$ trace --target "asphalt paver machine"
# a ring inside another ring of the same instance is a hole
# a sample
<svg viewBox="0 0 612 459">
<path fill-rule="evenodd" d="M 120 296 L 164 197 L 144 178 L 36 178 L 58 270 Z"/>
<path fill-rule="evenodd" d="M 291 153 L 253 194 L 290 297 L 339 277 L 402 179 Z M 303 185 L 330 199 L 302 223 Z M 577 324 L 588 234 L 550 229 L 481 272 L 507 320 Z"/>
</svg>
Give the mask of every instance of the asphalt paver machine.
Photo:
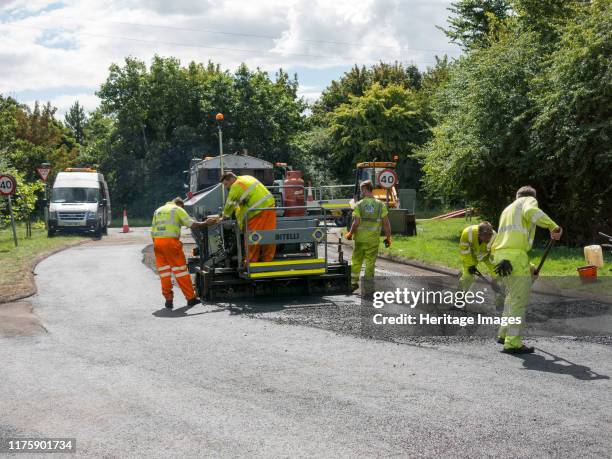
<svg viewBox="0 0 612 459">
<path fill-rule="evenodd" d="M 213 226 L 192 232 L 197 246 L 189 260 L 190 271 L 195 275 L 195 285 L 199 298 L 209 301 L 246 297 L 288 295 L 320 295 L 350 293 L 350 265 L 343 255 L 341 242 L 333 250 L 329 250 L 328 227 L 326 223 L 326 209 L 322 208 L 319 215 L 282 216 L 287 208 L 277 207 L 277 228 L 272 230 L 242 230 L 236 220 L 225 220 Z M 249 262 L 245 256 L 251 246 L 271 244 L 276 245 L 276 252 L 273 261 Z"/>
</svg>

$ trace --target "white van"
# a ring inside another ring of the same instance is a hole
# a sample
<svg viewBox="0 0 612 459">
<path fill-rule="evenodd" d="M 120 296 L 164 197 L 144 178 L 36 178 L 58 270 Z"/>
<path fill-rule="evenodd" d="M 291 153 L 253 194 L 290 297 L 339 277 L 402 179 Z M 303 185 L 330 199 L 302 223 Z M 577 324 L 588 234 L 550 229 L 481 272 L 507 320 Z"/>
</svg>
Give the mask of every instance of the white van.
<svg viewBox="0 0 612 459">
<path fill-rule="evenodd" d="M 107 185 L 102 174 L 93 169 L 85 168 L 69 168 L 64 172 L 58 173 L 51 191 L 48 212 L 47 224 L 48 236 L 52 237 L 58 230 L 80 230 L 93 231 L 96 236 L 107 234 L 108 225 L 111 219 L 111 204 Z"/>
</svg>

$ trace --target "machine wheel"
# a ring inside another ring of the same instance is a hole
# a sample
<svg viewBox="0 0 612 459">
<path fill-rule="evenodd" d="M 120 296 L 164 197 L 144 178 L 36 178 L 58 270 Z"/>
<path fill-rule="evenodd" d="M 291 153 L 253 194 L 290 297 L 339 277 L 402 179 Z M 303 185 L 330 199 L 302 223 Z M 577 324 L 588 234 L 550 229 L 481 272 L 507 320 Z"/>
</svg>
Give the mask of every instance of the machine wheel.
<svg viewBox="0 0 612 459">
<path fill-rule="evenodd" d="M 103 237 L 102 236 L 102 227 L 99 221 L 94 230 L 94 237 L 99 238 Z"/>
<path fill-rule="evenodd" d="M 335 225 L 338 227 L 343 227 L 347 225 L 347 220 L 346 215 L 342 214 L 341 216 L 335 218 L 334 221 Z"/>
</svg>

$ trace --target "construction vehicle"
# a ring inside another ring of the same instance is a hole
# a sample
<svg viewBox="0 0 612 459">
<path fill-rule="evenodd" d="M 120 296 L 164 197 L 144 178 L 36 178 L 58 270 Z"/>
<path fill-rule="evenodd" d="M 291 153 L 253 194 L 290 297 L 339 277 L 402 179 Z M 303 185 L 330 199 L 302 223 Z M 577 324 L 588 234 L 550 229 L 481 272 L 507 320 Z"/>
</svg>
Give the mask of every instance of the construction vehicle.
<svg viewBox="0 0 612 459">
<path fill-rule="evenodd" d="M 367 180 L 371 181 L 374 187 L 373 194 L 374 198 L 387 204 L 389 209 L 399 208 L 399 202 L 396 187 L 397 183 L 396 162 L 362 162 L 357 164 L 355 171 L 355 178 L 354 187 L 355 201 L 361 200 L 360 191 L 360 183 Z"/>
<path fill-rule="evenodd" d="M 188 262 L 191 274 L 195 274 L 195 286 L 199 297 L 208 301 L 237 297 L 270 296 L 285 292 L 292 295 L 346 293 L 350 293 L 350 266 L 343 256 L 342 247 L 339 242 L 336 250 L 328 250 L 328 228 L 329 211 L 323 206 L 304 206 L 304 185 L 299 172 L 285 170 L 285 179 L 273 181 L 274 165 L 260 159 L 242 155 L 224 155 L 224 161 L 234 173 L 258 176 L 276 198 L 277 228 L 272 230 L 243 231 L 235 220 L 225 220 L 214 226 L 192 231 L 196 246 Z M 225 198 L 220 182 L 219 159 L 208 158 L 200 161 L 193 161 L 190 170 L 190 192 L 184 208 L 197 220 L 221 213 Z M 273 244 L 277 246 L 275 260 L 268 262 L 247 262 L 244 256 L 252 244 Z M 206 180 L 214 175 L 217 179 L 214 184 Z"/>
</svg>

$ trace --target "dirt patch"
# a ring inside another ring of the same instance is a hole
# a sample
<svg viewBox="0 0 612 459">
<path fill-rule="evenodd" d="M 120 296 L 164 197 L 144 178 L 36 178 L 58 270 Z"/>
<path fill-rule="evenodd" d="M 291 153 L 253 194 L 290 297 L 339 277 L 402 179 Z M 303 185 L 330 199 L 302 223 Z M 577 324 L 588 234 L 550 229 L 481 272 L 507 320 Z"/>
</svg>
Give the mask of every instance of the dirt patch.
<svg viewBox="0 0 612 459">
<path fill-rule="evenodd" d="M 47 332 L 40 318 L 33 311 L 32 305 L 26 301 L 20 301 L 18 302 L 0 304 L 0 336 L 6 337 L 31 336 Z"/>
</svg>

